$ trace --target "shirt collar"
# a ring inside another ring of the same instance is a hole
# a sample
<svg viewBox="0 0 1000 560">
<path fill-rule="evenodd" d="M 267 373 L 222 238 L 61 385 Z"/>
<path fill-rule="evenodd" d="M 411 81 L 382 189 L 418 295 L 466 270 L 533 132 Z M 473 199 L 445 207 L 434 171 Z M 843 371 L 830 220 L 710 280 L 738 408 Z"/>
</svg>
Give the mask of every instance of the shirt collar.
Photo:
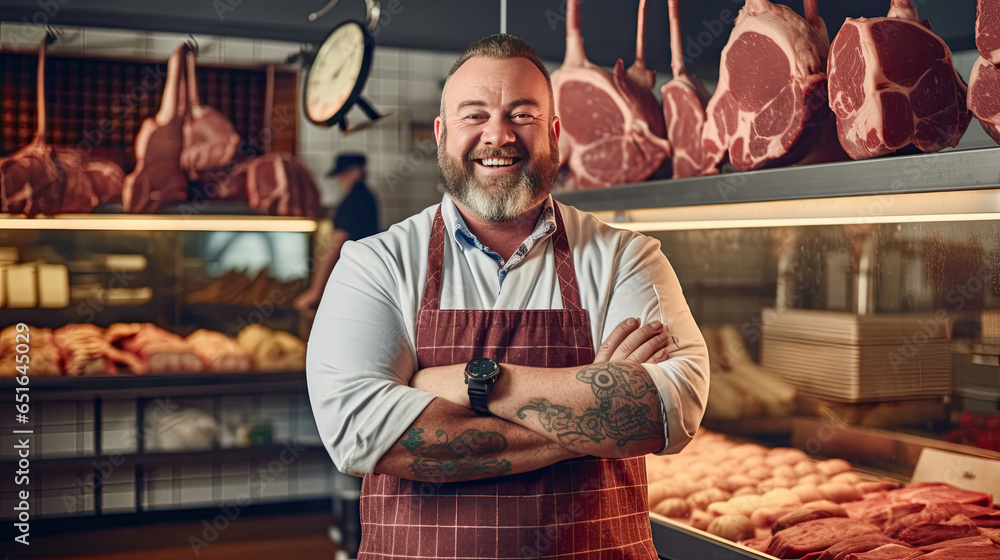
<svg viewBox="0 0 1000 560">
<path fill-rule="evenodd" d="M 451 233 L 451 238 L 458 250 L 463 251 L 467 248 L 474 248 L 482 250 L 490 255 L 489 249 L 482 245 L 469 229 L 450 195 L 444 194 L 441 205 L 442 217 L 446 231 Z M 554 213 L 554 202 L 550 194 L 542 203 L 542 211 L 533 231 L 525 241 L 532 240 L 531 246 L 539 240 L 555 232 L 556 228 Z"/>
</svg>

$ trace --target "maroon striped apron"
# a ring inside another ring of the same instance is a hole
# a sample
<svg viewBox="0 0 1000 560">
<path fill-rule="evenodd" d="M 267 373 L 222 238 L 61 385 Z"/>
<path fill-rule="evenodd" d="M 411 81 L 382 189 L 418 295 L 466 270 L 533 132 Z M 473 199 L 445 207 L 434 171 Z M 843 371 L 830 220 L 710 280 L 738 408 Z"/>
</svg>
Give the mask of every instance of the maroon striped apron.
<svg viewBox="0 0 1000 560">
<path fill-rule="evenodd" d="M 461 483 L 416 482 L 387 475 L 365 475 L 362 492 L 362 540 L 358 560 L 437 558 L 457 559 L 570 558 L 577 560 L 632 559 L 656 559 L 648 515 L 645 463 L 642 457 L 622 460 L 587 457 L 564 461 L 532 472 Z M 429 244 L 428 271 L 416 328 L 417 355 L 420 368 L 463 363 L 477 357 L 489 357 L 499 362 L 550 368 L 578 366 L 593 363 L 594 351 L 587 313 L 581 306 L 573 261 L 558 205 L 554 211 L 557 227 L 553 239 L 563 310 L 439 310 L 445 231 L 440 208 L 435 217 Z"/>
</svg>

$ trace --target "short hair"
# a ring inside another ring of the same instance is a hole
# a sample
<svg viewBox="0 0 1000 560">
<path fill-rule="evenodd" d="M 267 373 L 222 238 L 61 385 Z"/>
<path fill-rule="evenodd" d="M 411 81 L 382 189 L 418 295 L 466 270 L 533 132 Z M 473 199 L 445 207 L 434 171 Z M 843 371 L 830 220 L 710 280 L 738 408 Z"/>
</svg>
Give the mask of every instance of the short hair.
<svg viewBox="0 0 1000 560">
<path fill-rule="evenodd" d="M 476 56 L 497 59 L 504 59 L 520 57 L 528 60 L 536 66 L 545 78 L 548 87 L 550 100 L 554 106 L 554 99 L 550 74 L 542 61 L 530 43 L 516 36 L 504 32 L 487 36 L 472 43 L 450 68 L 441 95 L 440 116 L 444 117 L 444 92 L 453 74 L 470 59 Z"/>
</svg>

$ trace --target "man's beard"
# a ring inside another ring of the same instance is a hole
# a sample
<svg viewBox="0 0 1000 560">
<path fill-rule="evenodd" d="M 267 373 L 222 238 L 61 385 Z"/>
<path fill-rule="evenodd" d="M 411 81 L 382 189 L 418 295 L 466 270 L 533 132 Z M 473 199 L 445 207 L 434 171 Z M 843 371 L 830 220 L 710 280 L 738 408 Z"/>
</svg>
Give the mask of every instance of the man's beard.
<svg viewBox="0 0 1000 560">
<path fill-rule="evenodd" d="M 470 152 L 462 159 L 449 155 L 446 150 L 447 129 L 443 127 L 438 152 L 441 181 L 446 192 L 481 218 L 494 222 L 507 222 L 519 217 L 529 210 L 544 196 L 549 193 L 558 173 L 559 163 L 558 143 L 554 134 L 550 134 L 549 156 L 539 159 L 529 158 L 525 150 L 514 146 L 495 148 L 478 148 Z M 522 158 L 520 171 L 484 179 L 477 177 L 475 172 L 476 160 L 493 157 L 505 157 Z"/>
</svg>

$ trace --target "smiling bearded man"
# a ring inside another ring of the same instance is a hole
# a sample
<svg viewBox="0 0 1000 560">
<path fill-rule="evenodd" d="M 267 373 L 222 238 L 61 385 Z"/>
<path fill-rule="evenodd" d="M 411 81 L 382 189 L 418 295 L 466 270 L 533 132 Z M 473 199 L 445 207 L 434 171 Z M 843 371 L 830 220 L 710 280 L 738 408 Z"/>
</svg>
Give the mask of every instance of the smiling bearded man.
<svg viewBox="0 0 1000 560">
<path fill-rule="evenodd" d="M 516 37 L 500 33 L 475 42 L 454 64 L 445 85 L 435 129 L 444 194 L 438 203 L 372 237 L 345 244 L 319 306 L 308 345 L 307 374 L 311 402 L 320 435 L 340 471 L 362 476 L 360 560 L 572 558 L 576 560 L 654 560 L 644 454 L 678 452 L 695 434 L 707 401 L 709 362 L 704 340 L 692 317 L 676 277 L 655 239 L 604 224 L 589 214 L 554 201 L 550 193 L 557 173 L 560 126 L 547 69 L 529 44 Z"/>
<path fill-rule="evenodd" d="M 557 177 L 559 166 L 558 138 L 550 132 L 548 154 L 541 154 L 537 157 L 527 156 L 524 147 L 513 145 L 496 148 L 477 148 L 468 153 L 463 160 L 447 154 L 447 126 L 442 124 L 441 139 L 438 149 L 441 182 L 446 192 L 484 219 L 494 222 L 506 222 L 521 216 L 549 193 Z M 482 180 L 476 177 L 475 170 L 476 161 L 491 158 L 527 159 L 526 164 L 514 172 Z"/>
</svg>

